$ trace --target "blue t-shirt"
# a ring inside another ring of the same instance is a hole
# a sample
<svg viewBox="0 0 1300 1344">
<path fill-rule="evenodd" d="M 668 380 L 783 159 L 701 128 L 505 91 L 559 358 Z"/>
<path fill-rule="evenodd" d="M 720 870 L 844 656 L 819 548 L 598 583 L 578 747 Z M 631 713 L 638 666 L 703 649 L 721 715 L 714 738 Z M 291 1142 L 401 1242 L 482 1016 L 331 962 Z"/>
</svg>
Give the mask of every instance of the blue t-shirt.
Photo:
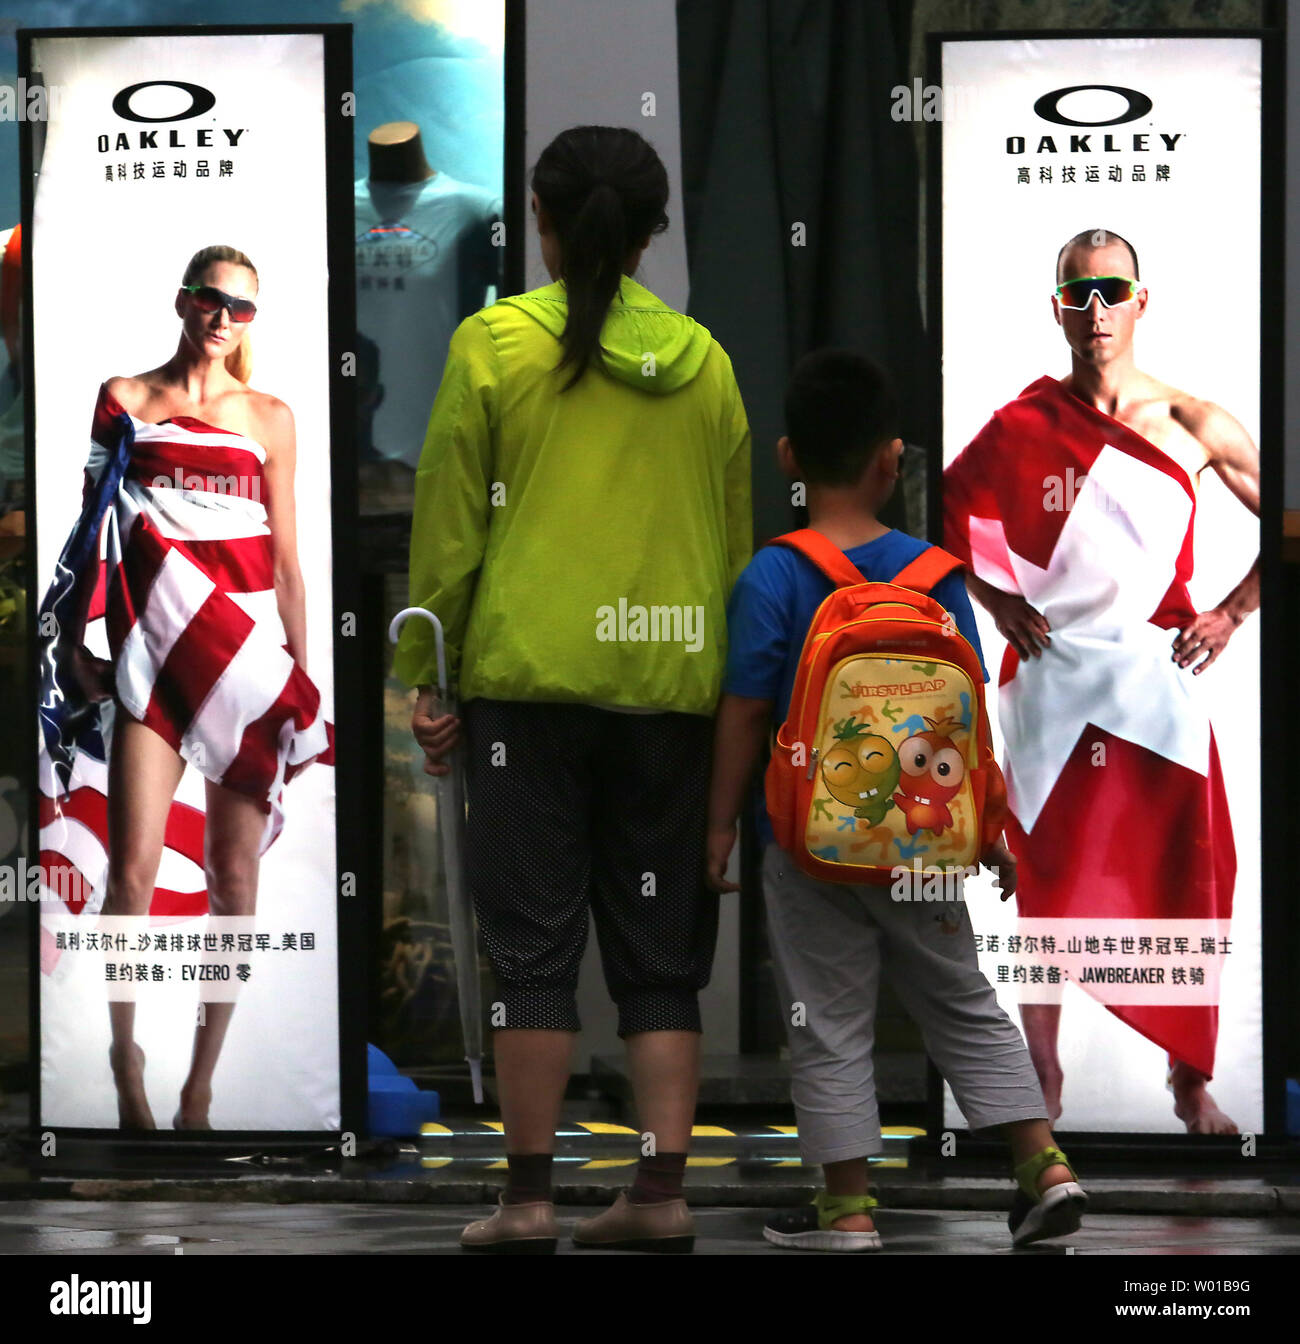
<svg viewBox="0 0 1300 1344">
<path fill-rule="evenodd" d="M 724 679 L 724 692 L 750 698 L 774 700 L 774 725 L 784 723 L 803 645 L 816 610 L 835 587 L 810 560 L 786 546 L 762 546 L 737 580 L 728 604 L 728 656 Z M 895 529 L 872 541 L 844 552 L 868 581 L 891 582 L 904 566 L 929 548 L 930 544 Z M 960 634 L 971 644 L 984 668 L 978 632 L 961 570 L 954 571 L 936 585 L 930 595 L 952 614 Z M 757 816 L 761 844 L 772 843 L 773 833 L 759 790 Z"/>
</svg>

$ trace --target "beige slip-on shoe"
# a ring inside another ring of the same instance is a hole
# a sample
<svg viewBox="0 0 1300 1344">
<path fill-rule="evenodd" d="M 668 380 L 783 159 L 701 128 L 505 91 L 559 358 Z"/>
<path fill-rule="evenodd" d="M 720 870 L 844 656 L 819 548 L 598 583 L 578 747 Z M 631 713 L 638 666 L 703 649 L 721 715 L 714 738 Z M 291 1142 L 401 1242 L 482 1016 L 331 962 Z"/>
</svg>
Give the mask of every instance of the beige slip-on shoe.
<svg viewBox="0 0 1300 1344">
<path fill-rule="evenodd" d="M 584 1248 L 630 1250 L 664 1253 L 690 1253 L 694 1244 L 694 1221 L 683 1198 L 651 1204 L 636 1204 L 629 1201 L 626 1192 L 620 1192 L 614 1204 L 602 1214 L 579 1222 L 573 1231 L 574 1245 Z"/>
<path fill-rule="evenodd" d="M 509 1254 L 554 1254 L 557 1245 L 558 1231 L 552 1201 L 540 1201 L 520 1204 L 504 1204 L 499 1199 L 498 1208 L 490 1217 L 472 1223 L 465 1228 L 460 1237 L 461 1249 L 468 1252 Z"/>
</svg>

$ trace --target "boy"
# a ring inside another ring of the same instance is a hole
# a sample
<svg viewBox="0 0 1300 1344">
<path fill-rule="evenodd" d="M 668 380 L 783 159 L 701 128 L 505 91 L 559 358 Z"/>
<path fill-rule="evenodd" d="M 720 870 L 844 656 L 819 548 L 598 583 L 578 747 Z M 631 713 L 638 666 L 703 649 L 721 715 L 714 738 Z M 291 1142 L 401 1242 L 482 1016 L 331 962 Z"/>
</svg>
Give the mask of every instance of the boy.
<svg viewBox="0 0 1300 1344">
<path fill-rule="evenodd" d="M 773 965 L 787 1023 L 791 1053 L 792 1091 L 803 1161 L 824 1166 L 825 1187 L 807 1210 L 773 1215 L 764 1230 L 765 1239 L 786 1248 L 850 1251 L 879 1250 L 868 1191 L 868 1156 L 882 1148 L 872 1074 L 875 998 L 882 969 L 922 1030 L 927 1050 L 949 1082 L 972 1130 L 1003 1124 L 1020 1186 L 1009 1222 L 1016 1245 L 1075 1231 L 1086 1198 L 1050 1133 L 1041 1089 L 1022 1038 L 979 971 L 969 916 L 962 901 L 937 916 L 932 903 L 894 901 L 890 888 L 832 883 L 808 877 L 777 844 L 764 809 L 758 818 Z M 777 443 L 778 462 L 787 476 L 805 483 L 809 525 L 840 547 L 868 581 L 889 581 L 928 544 L 882 525 L 876 517 L 899 477 L 898 401 L 883 372 L 866 357 L 850 351 L 821 350 L 804 357 L 794 369 L 786 394 L 786 436 Z M 784 721 L 805 635 L 832 582 L 799 553 L 777 545 L 760 550 L 739 578 L 728 607 L 729 656 L 716 726 L 707 841 L 709 882 L 716 891 L 739 890 L 723 878 L 739 815 L 768 733 Z M 961 634 L 980 651 L 973 615 L 959 569 L 937 584 L 930 595 L 951 613 Z M 999 839 L 980 859 L 999 871 L 1004 900 L 1015 890 L 1015 860 Z"/>
</svg>

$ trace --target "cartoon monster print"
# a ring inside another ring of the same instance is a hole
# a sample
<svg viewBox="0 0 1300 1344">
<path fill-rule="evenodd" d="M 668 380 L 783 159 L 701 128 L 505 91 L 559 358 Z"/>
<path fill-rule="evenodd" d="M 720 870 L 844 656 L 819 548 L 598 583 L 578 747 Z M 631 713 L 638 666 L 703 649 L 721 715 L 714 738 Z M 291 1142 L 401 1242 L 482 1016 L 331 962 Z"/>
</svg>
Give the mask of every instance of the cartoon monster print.
<svg viewBox="0 0 1300 1344">
<path fill-rule="evenodd" d="M 951 742 L 952 734 L 963 729 L 961 721 L 950 718 L 934 720 L 927 717 L 928 730 L 911 735 L 899 748 L 898 755 L 901 771 L 898 791 L 892 797 L 903 812 L 910 835 L 924 829 L 937 836 L 954 823 L 948 804 L 959 792 L 965 775 L 965 762 L 961 750 Z"/>
<path fill-rule="evenodd" d="M 884 738 L 870 731 L 851 716 L 835 724 L 835 739 L 838 744 L 827 752 L 821 763 L 822 774 L 827 790 L 835 800 L 853 809 L 853 817 L 865 819 L 873 826 L 878 825 L 893 805 L 893 791 L 898 785 L 900 774 L 899 759 L 892 745 Z"/>
</svg>

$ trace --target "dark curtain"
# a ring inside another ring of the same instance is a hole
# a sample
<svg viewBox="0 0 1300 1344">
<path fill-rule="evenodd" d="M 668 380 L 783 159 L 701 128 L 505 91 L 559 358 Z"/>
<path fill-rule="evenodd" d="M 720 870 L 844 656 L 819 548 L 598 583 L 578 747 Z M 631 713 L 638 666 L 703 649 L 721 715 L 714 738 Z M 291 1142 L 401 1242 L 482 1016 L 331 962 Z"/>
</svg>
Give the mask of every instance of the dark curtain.
<svg viewBox="0 0 1300 1344">
<path fill-rule="evenodd" d="M 932 442 L 932 399 L 926 389 L 929 366 L 917 285 L 917 173 L 912 127 L 891 117 L 891 89 L 906 82 L 911 0 L 679 0 L 677 8 L 685 224 L 690 273 L 690 313 L 707 326 L 731 356 L 753 429 L 755 538 L 760 542 L 796 523 L 787 485 L 777 474 L 772 448 L 782 431 L 782 395 L 788 371 L 801 354 L 826 344 L 858 347 L 886 365 L 898 384 L 904 407 L 904 437 L 910 444 Z M 922 520 L 905 518 L 900 491 L 885 520 L 917 530 Z M 803 246 L 795 245 L 793 229 L 804 225 Z"/>
<path fill-rule="evenodd" d="M 933 402 L 918 289 L 917 172 L 912 125 L 891 118 L 892 88 L 906 82 L 912 0 L 679 0 L 677 11 L 685 224 L 690 274 L 690 313 L 710 329 L 732 359 L 754 436 L 754 525 L 757 544 L 804 521 L 774 463 L 774 444 L 783 431 L 783 391 L 789 370 L 801 354 L 826 344 L 860 348 L 886 366 L 897 381 L 904 408 L 903 438 L 910 444 L 934 443 Z M 785 1042 L 760 903 L 746 899 L 740 908 L 740 1045 L 743 1052 L 773 1053 Z M 883 1101 L 920 1103 L 924 1094 L 919 1038 L 891 992 L 882 986 L 877 1022 Z M 884 515 L 886 523 L 923 534 L 924 454 L 918 450 L 904 458 L 904 486 Z M 741 880 L 749 893 L 760 889 L 754 828 L 744 827 Z M 901 1086 L 889 1064 L 900 1057 L 919 1081 Z M 794 225 L 804 225 L 803 246 L 793 244 Z"/>
</svg>

